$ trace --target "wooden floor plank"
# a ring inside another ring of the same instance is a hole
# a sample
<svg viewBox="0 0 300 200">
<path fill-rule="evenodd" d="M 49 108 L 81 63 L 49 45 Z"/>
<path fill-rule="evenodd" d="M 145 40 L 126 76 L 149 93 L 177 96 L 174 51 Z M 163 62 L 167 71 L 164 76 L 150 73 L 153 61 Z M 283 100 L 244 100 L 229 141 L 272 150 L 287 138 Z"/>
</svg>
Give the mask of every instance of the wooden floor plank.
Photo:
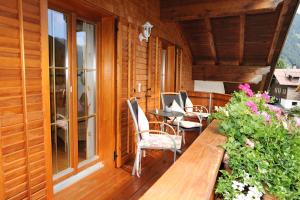
<svg viewBox="0 0 300 200">
<path fill-rule="evenodd" d="M 92 174 L 60 192 L 55 195 L 55 200 L 92 200 L 102 200 L 106 199 L 115 200 L 133 200 L 138 199 L 156 182 L 173 163 L 172 152 L 166 151 L 165 154 L 161 151 L 148 151 L 146 157 L 142 158 L 142 170 L 141 177 L 131 176 L 131 171 L 133 163 L 132 159 L 121 168 L 104 168 Z M 198 133 L 186 133 L 186 143 L 182 149 L 186 150 L 198 136 Z"/>
</svg>

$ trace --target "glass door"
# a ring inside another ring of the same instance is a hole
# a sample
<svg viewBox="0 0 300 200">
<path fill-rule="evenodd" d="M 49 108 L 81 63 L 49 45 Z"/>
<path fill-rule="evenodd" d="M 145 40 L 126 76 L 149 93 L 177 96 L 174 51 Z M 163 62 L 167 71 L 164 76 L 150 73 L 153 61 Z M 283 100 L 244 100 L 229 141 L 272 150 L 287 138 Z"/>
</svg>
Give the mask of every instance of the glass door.
<svg viewBox="0 0 300 200">
<path fill-rule="evenodd" d="M 69 76 L 68 53 L 68 40 L 67 17 L 62 13 L 51 10 L 49 10 L 48 13 L 49 24 L 48 22 L 49 56 L 49 63 L 50 85 L 50 94 L 51 116 L 51 130 L 52 152 L 52 160 L 53 174 L 57 174 L 69 168 L 70 166 L 70 148 L 69 113 Z"/>
<path fill-rule="evenodd" d="M 81 20 L 76 20 L 76 35 L 77 57 L 77 98 L 78 130 L 78 161 L 81 162 L 92 159 L 96 153 L 96 86 L 96 69 L 95 32 L 95 25 L 86 22 Z"/>
<path fill-rule="evenodd" d="M 96 25 L 77 18 L 75 14 L 66 15 L 66 14 L 49 9 L 48 14 L 49 63 L 50 87 L 51 123 L 52 159 L 54 179 L 63 177 L 67 174 L 74 173 L 81 170 L 82 166 L 90 163 L 97 158 L 97 141 L 97 129 L 96 122 L 97 114 L 96 110 L 97 92 L 97 83 L 96 79 L 97 75 L 96 60 Z M 69 51 L 71 47 L 77 48 Z M 69 24 L 74 22 L 77 24 Z"/>
</svg>

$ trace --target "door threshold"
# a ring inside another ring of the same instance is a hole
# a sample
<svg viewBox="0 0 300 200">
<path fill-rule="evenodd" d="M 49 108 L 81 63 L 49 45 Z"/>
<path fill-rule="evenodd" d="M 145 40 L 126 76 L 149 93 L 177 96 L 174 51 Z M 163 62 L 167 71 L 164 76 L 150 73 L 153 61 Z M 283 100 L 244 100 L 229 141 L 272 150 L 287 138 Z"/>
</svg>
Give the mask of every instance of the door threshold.
<svg viewBox="0 0 300 200">
<path fill-rule="evenodd" d="M 84 178 L 98 170 L 104 167 L 103 163 L 101 162 L 100 162 L 80 172 L 79 173 L 72 176 L 53 186 L 53 190 L 54 194 L 64 189 L 80 180 Z"/>
</svg>

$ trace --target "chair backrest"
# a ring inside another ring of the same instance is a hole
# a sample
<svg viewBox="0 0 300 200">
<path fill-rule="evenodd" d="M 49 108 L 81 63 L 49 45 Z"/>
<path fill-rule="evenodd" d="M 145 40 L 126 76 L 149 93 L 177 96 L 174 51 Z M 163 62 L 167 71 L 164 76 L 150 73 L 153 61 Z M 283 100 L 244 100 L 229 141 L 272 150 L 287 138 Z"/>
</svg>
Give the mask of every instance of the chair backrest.
<svg viewBox="0 0 300 200">
<path fill-rule="evenodd" d="M 131 114 L 132 120 L 133 120 L 136 133 L 137 140 L 138 142 L 140 141 L 140 137 L 139 133 L 140 131 L 138 125 L 138 103 L 136 98 L 134 97 L 132 98 L 127 100 L 127 103 Z"/>
<path fill-rule="evenodd" d="M 175 101 L 176 101 L 178 105 L 182 108 L 184 108 L 184 107 L 181 97 L 180 93 L 174 93 L 168 92 L 164 93 L 161 93 L 161 100 L 164 111 L 166 106 L 170 107 L 175 99 Z"/>
<path fill-rule="evenodd" d="M 182 90 L 182 91 L 179 92 L 181 96 L 182 101 L 185 108 L 186 103 L 186 99 L 188 98 L 187 92 Z"/>
</svg>

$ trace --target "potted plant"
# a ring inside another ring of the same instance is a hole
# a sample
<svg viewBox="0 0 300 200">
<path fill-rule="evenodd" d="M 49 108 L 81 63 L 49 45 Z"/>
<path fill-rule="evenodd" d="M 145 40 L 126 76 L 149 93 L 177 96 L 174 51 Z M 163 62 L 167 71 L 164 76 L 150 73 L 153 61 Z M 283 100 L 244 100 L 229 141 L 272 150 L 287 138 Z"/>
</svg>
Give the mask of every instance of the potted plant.
<svg viewBox="0 0 300 200">
<path fill-rule="evenodd" d="M 217 108 L 217 112 L 211 117 L 219 120 L 219 130 L 228 137 L 226 144 L 222 146 L 225 150 L 226 159 L 224 159 L 229 169 L 225 170 L 219 170 L 221 174 L 218 179 L 215 192 L 219 198 L 224 199 L 244 200 L 269 198 L 265 194 L 269 194 L 279 199 L 287 200 L 300 199 L 300 120 L 296 118 L 287 119 L 280 108 L 268 104 L 271 100 L 267 92 L 254 94 L 248 84 L 243 84 L 239 86 L 240 91 L 234 93 L 232 98 L 226 106 L 221 108 Z"/>
</svg>

